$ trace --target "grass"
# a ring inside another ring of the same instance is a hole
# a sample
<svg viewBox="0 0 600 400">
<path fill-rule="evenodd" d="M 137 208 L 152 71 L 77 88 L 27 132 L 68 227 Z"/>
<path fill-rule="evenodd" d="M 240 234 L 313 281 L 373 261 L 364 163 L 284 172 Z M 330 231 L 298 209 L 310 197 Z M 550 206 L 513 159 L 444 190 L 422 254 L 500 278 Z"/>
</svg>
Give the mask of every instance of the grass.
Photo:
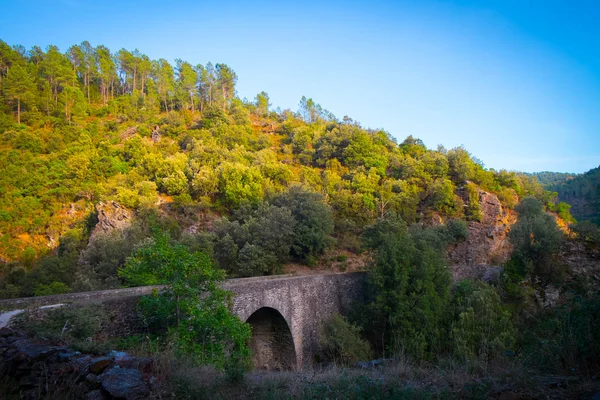
<svg viewBox="0 0 600 400">
<path fill-rule="evenodd" d="M 413 365 L 405 360 L 398 360 L 384 367 L 372 370 L 333 367 L 296 372 L 277 372 L 257 371 L 247 374 L 243 383 L 233 384 L 227 381 L 222 373 L 207 367 L 197 368 L 185 363 L 185 361 L 167 360 L 163 358 L 160 363 L 168 363 L 169 367 L 163 369 L 166 384 L 165 392 L 179 399 L 195 399 L 199 398 L 252 400 L 257 399 L 292 399 L 297 400 L 320 399 L 348 399 L 353 400 L 372 399 L 376 400 L 415 399 L 487 399 L 491 398 L 514 399 L 534 398 L 557 399 L 582 398 L 600 391 L 600 381 L 577 381 L 567 377 L 539 376 L 515 362 L 496 363 L 491 365 L 460 363 L 449 360 L 433 365 Z"/>
</svg>

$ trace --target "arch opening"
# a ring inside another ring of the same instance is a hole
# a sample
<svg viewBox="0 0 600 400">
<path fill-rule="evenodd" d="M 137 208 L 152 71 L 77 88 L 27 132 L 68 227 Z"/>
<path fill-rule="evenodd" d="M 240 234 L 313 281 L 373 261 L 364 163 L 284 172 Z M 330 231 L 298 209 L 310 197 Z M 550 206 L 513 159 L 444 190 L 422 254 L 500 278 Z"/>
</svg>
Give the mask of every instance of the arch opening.
<svg viewBox="0 0 600 400">
<path fill-rule="evenodd" d="M 272 370 L 293 370 L 296 366 L 296 356 L 292 334 L 290 329 L 285 319 L 280 312 L 273 308 L 267 307 L 263 307 L 254 312 L 246 321 L 251 325 L 252 331 L 252 335 L 250 343 L 253 364 L 255 369 Z"/>
</svg>

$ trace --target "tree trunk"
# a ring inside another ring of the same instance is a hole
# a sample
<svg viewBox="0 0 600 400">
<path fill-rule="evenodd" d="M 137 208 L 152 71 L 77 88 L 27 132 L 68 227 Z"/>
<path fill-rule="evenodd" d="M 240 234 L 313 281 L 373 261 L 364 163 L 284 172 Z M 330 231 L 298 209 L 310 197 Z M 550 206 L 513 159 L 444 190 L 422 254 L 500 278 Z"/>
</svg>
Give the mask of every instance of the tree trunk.
<svg viewBox="0 0 600 400">
<path fill-rule="evenodd" d="M 18 124 L 20 124 L 20 96 L 17 97 L 18 107 Z"/>
</svg>

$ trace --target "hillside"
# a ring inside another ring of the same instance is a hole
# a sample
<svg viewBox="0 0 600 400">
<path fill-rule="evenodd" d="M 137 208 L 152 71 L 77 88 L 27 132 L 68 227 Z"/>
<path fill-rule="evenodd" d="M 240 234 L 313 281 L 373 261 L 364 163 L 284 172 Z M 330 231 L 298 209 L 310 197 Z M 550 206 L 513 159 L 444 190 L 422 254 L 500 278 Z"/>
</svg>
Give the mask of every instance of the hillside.
<svg viewBox="0 0 600 400">
<path fill-rule="evenodd" d="M 237 75 L 232 68 L 222 63 L 195 66 L 179 59 L 174 67 L 164 59 L 152 60 L 137 51 L 121 50 L 115 53 L 103 46 L 92 47 L 87 41 L 61 52 L 55 47 L 26 49 L 0 42 L 0 166 L 0 245 L 2 297 L 119 287 L 117 272 L 133 249 L 159 230 L 168 232 L 172 239 L 193 250 L 201 250 L 213 256 L 230 277 L 279 273 L 289 261 L 309 265 L 339 262 L 360 251 L 360 234 L 380 216 L 397 213 L 406 224 L 444 224 L 457 219 L 476 225 L 485 219 L 485 196 L 491 196 L 506 216 L 523 196 L 534 196 L 552 208 L 549 195 L 532 177 L 511 172 L 485 169 L 463 148 L 428 150 L 419 139 L 409 136 L 399 144 L 387 131 L 366 129 L 346 116 L 340 120 L 309 98 L 301 98 L 298 111 L 272 109 L 267 92 L 258 93 L 253 102 L 236 98 Z M 118 223 L 110 216 L 116 212 Z"/>
<path fill-rule="evenodd" d="M 579 221 L 590 221 L 600 226 L 600 166 L 578 176 L 569 176 L 567 179 L 548 182 L 545 186 L 546 189 L 557 192 L 559 200 L 567 203 L 571 205 L 571 214 Z"/>
</svg>

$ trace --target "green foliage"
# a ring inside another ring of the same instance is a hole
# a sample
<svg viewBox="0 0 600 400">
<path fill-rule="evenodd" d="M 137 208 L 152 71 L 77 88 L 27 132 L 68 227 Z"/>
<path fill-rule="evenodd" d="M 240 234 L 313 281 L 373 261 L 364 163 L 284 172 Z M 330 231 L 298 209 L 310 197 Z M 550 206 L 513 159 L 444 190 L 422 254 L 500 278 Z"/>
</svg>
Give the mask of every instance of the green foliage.
<svg viewBox="0 0 600 400">
<path fill-rule="evenodd" d="M 217 368 L 224 369 L 233 379 L 239 379 L 249 364 L 249 351 L 247 346 L 251 333 L 249 326 L 238 319 L 230 312 L 231 293 L 220 288 L 217 283 L 224 278 L 223 271 L 215 268 L 208 257 L 202 253 L 189 251 L 180 244 L 171 245 L 168 235 L 156 233 L 152 242 L 138 248 L 119 271 L 119 275 L 131 284 L 145 285 L 166 284 L 165 288 L 141 299 L 139 305 L 141 311 L 150 329 L 155 332 L 164 334 L 166 329 L 169 336 L 174 342 L 178 351 L 193 359 L 197 364 L 214 364 Z"/>
<path fill-rule="evenodd" d="M 289 209 L 295 221 L 293 228 L 293 241 L 291 250 L 292 255 L 300 259 L 306 259 L 322 254 L 325 250 L 332 242 L 331 236 L 334 226 L 331 209 L 324 202 L 322 196 L 304 190 L 297 186 L 273 199 L 273 204 L 277 206 Z"/>
<path fill-rule="evenodd" d="M 522 340 L 527 363 L 532 366 L 550 373 L 584 375 L 591 376 L 597 373 L 600 366 L 600 339 L 597 333 L 600 329 L 600 299 L 596 296 L 587 298 L 577 297 L 572 301 L 556 308 L 545 311 L 524 322 L 522 328 Z"/>
<path fill-rule="evenodd" d="M 432 358 L 442 347 L 443 333 L 443 322 L 449 299 L 450 275 L 446 267 L 440 248 L 431 245 L 429 232 L 411 234 L 402 220 L 396 218 L 380 219 L 376 224 L 367 228 L 363 236 L 366 247 L 373 250 L 373 264 L 370 276 L 372 299 L 367 306 L 367 319 L 365 326 L 366 333 L 377 342 L 380 349 L 385 349 L 394 355 L 405 352 L 419 359 Z"/>
<path fill-rule="evenodd" d="M 571 229 L 576 233 L 578 237 L 586 242 L 597 245 L 600 245 L 600 228 L 594 224 L 588 221 L 583 221 L 571 226 Z"/>
<path fill-rule="evenodd" d="M 546 282 L 555 282 L 562 278 L 563 271 L 555 257 L 559 250 L 564 238 L 563 234 L 558 227 L 554 217 L 544 212 L 542 202 L 530 197 L 523 199 L 516 209 L 519 219 L 513 226 L 509 234 L 509 239 L 513 247 L 513 253 L 511 259 L 507 264 L 505 270 L 507 281 L 514 282 L 533 276 L 539 277 Z"/>
<path fill-rule="evenodd" d="M 220 266 L 233 275 L 240 276 L 250 276 L 276 273 L 284 262 L 288 260 L 294 236 L 295 222 L 290 210 L 284 207 L 280 207 L 264 204 L 255 209 L 249 207 L 238 210 L 235 216 L 237 220 L 231 221 L 225 218 L 218 222 L 216 230 L 217 238 L 214 246 L 215 250 L 215 256 Z"/>
<path fill-rule="evenodd" d="M 350 366 L 359 361 L 369 360 L 370 356 L 370 347 L 368 343 L 361 338 L 361 329 L 358 327 L 347 322 L 345 318 L 338 314 L 334 314 L 324 325 L 319 337 L 319 353 L 324 359 L 339 365 Z"/>
<path fill-rule="evenodd" d="M 486 361 L 503 356 L 506 351 L 515 349 L 516 331 L 511 319 L 511 315 L 502 304 L 499 294 L 494 288 L 484 283 L 479 283 L 466 280 L 457 284 L 453 292 L 452 306 L 454 313 L 451 331 L 451 349 L 454 356 L 463 359 L 477 359 Z"/>
<path fill-rule="evenodd" d="M 94 345 L 98 345 L 95 336 L 99 334 L 109 321 L 108 315 L 102 305 L 67 305 L 61 307 L 44 310 L 41 314 L 37 313 L 34 315 L 27 311 L 24 316 L 17 321 L 17 326 L 24 329 L 33 336 L 65 341 L 75 348 L 85 351 L 94 350 Z"/>
<path fill-rule="evenodd" d="M 62 282 L 56 282 L 56 281 L 49 284 L 39 284 L 35 287 L 34 292 L 34 296 L 42 296 L 58 294 L 69 293 L 71 290 L 69 286 Z"/>
<path fill-rule="evenodd" d="M 544 185 L 546 189 L 557 193 L 559 202 L 565 202 L 571 205 L 570 212 L 577 221 L 588 221 L 600 225 L 600 193 L 598 189 L 600 182 L 600 167 L 592 169 L 584 174 L 559 174 L 551 179 L 544 179 L 544 176 L 537 175 Z"/>
<path fill-rule="evenodd" d="M 482 217 L 483 217 L 480 204 L 479 194 L 477 186 L 474 183 L 470 182 L 465 185 L 465 189 L 468 197 L 468 201 L 466 209 L 466 215 L 468 220 L 475 221 L 481 221 Z"/>
</svg>

